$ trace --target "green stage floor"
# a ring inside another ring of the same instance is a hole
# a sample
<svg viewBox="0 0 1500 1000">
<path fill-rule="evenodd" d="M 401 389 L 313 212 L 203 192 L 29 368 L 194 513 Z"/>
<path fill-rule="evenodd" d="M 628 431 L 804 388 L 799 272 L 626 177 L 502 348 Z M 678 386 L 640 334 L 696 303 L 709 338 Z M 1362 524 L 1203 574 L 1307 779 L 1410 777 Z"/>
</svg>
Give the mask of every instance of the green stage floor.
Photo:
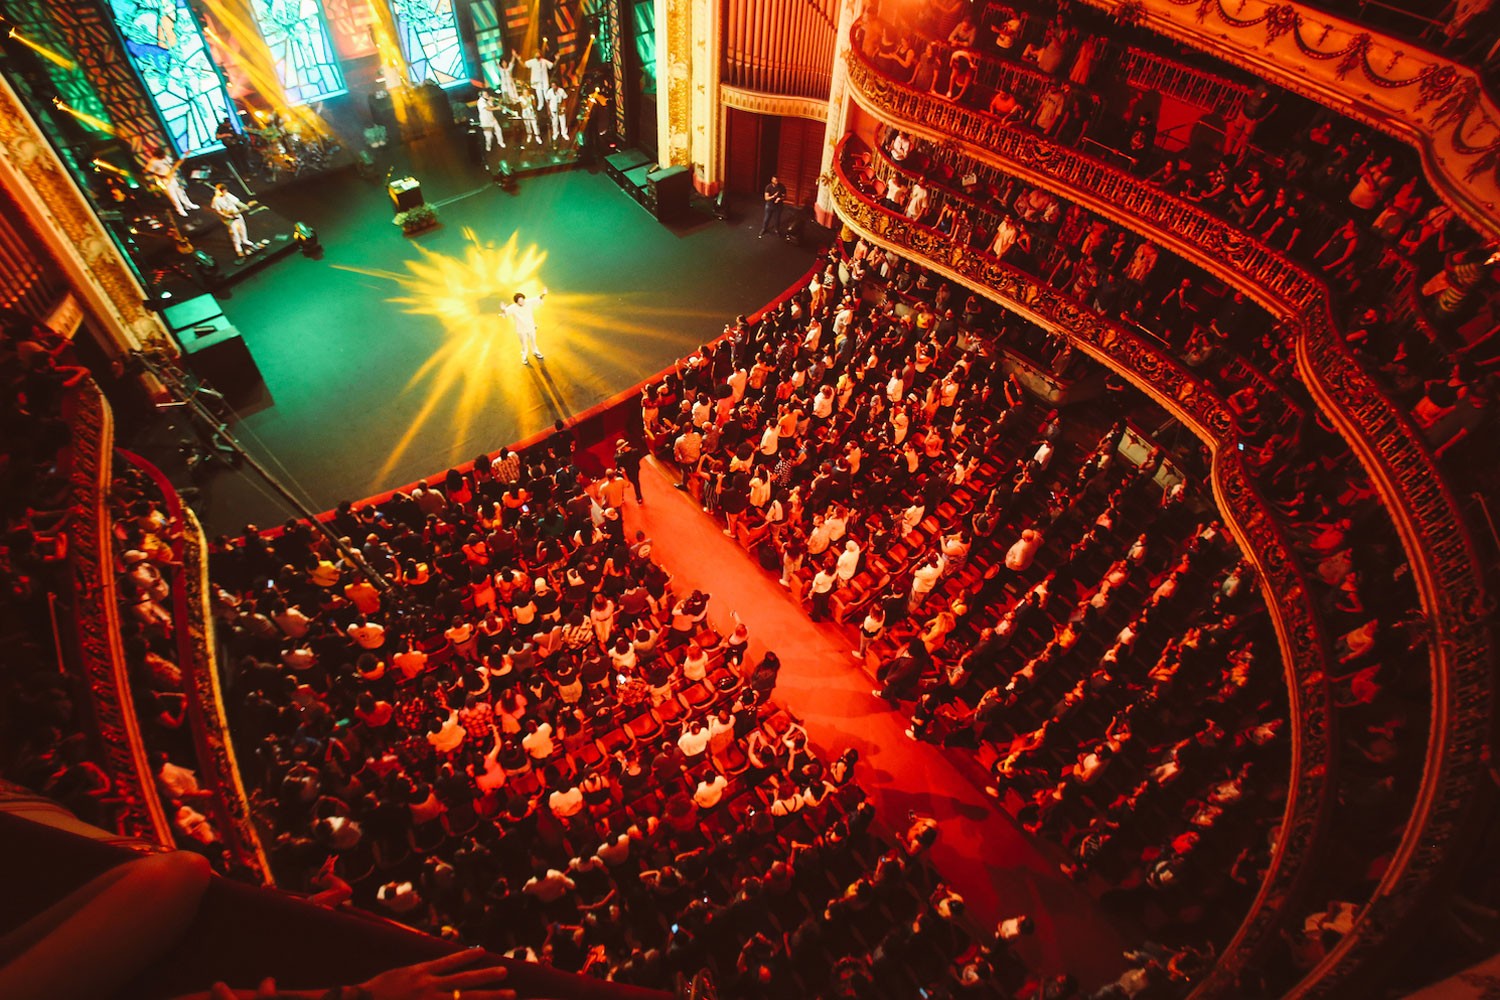
<svg viewBox="0 0 1500 1000">
<path fill-rule="evenodd" d="M 761 220 L 754 204 L 727 223 L 703 216 L 671 228 L 659 224 L 605 176 L 581 170 L 523 177 L 515 194 L 500 191 L 451 144 L 435 140 L 395 153 L 373 181 L 344 172 L 265 196 L 278 214 L 314 225 L 326 250 L 320 261 L 293 255 L 249 277 L 220 298 L 227 319 L 239 329 L 264 378 L 264 399 L 244 409 L 231 429 L 316 511 L 413 481 L 544 429 L 635 384 L 721 332 L 729 318 L 765 304 L 811 265 L 815 250 L 756 236 Z M 198 476 L 198 510 L 210 533 L 236 533 L 248 522 L 269 525 L 290 516 L 286 506 L 248 474 L 226 470 Z M 439 206 L 441 227 L 408 239 L 395 226 L 381 176 L 386 165 L 419 178 L 427 201 Z M 538 295 L 544 285 L 551 292 L 538 313 L 542 361 L 523 368 L 511 323 L 497 314 L 515 289 Z M 159 420 L 129 439 L 182 485 L 190 483 L 174 448 L 184 424 L 178 415 L 175 427 Z"/>
</svg>

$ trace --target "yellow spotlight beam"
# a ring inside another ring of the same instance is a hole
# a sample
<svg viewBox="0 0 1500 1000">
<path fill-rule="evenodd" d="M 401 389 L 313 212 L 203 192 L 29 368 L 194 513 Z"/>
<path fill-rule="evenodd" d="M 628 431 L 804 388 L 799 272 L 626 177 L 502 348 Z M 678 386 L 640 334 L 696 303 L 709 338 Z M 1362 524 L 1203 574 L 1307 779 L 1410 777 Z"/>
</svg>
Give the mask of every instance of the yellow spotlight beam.
<svg viewBox="0 0 1500 1000">
<path fill-rule="evenodd" d="M 59 98 L 54 98 L 54 105 L 82 123 L 112 136 L 116 135 L 112 125 L 88 113 L 72 107 L 64 102 Z"/>
<path fill-rule="evenodd" d="M 70 71 L 77 68 L 75 62 L 21 34 L 18 28 L 12 27 L 8 33 L 8 37 L 18 42 L 27 48 L 56 65 Z"/>
</svg>

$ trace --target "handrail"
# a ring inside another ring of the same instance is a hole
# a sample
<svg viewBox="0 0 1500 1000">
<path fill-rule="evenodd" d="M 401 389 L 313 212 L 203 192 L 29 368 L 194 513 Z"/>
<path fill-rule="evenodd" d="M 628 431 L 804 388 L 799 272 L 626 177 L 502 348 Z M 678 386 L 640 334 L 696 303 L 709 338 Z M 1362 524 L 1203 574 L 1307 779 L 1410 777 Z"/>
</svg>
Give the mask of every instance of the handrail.
<svg viewBox="0 0 1500 1000">
<path fill-rule="evenodd" d="M 150 479 L 163 498 L 167 516 L 174 530 L 172 550 L 180 569 L 172 587 L 174 634 L 178 662 L 183 678 L 188 720 L 198 763 L 213 794 L 212 805 L 213 817 L 239 863 L 254 872 L 263 884 L 273 884 L 268 858 L 248 814 L 248 801 L 229 736 L 212 645 L 208 638 L 211 619 L 205 538 L 195 514 L 182 504 L 176 489 L 156 465 L 127 449 L 117 448 L 116 453 Z"/>
<path fill-rule="evenodd" d="M 72 435 L 69 490 L 70 508 L 80 515 L 76 528 L 69 531 L 68 555 L 73 577 L 72 594 L 78 653 L 109 776 L 121 787 L 120 813 L 122 832 L 169 848 L 175 845 L 172 826 L 162 807 L 139 727 L 121 632 L 110 514 L 104 497 L 111 479 L 112 414 L 95 382 L 85 379 L 71 398 L 68 425 Z"/>
<path fill-rule="evenodd" d="M 1485 89 L 1478 71 L 1404 40 L 1373 31 L 1366 25 L 1293 0 L 1084 0 L 1092 6 L 1203 51 L 1405 141 L 1418 149 L 1430 186 L 1477 229 L 1492 236 L 1500 234 L 1500 108 Z"/>
<path fill-rule="evenodd" d="M 1471 802 L 1474 760 L 1464 757 L 1458 775 L 1447 779 L 1448 767 L 1430 755 L 1446 745 L 1467 756 L 1484 736 L 1491 698 L 1487 659 L 1488 637 L 1478 610 L 1485 600 L 1476 557 L 1457 504 L 1415 428 L 1368 376 L 1350 382 L 1362 370 L 1342 338 L 1333 334 L 1329 291 L 1321 280 L 1221 221 L 1120 171 L 1072 150 L 963 108 L 920 95 L 881 76 L 853 49 L 848 57 L 851 91 L 857 103 L 883 118 L 894 118 L 916 134 L 959 140 L 1040 184 L 1124 225 L 1149 234 L 1243 291 L 1292 325 L 1302 380 L 1329 402 L 1333 418 L 1370 475 L 1402 537 L 1424 610 L 1441 640 L 1432 644 L 1433 731 L 1424 781 L 1442 778 L 1459 804 Z M 1439 820 L 1453 827 L 1453 816 L 1438 811 L 1439 800 L 1425 795 L 1405 829 L 1398 859 L 1410 859 L 1428 837 L 1424 825 Z M 1408 912 L 1417 899 L 1416 886 L 1400 882 L 1400 870 L 1394 865 L 1385 873 L 1392 886 L 1378 898 L 1398 900 L 1400 913 Z M 1421 882 L 1438 867 L 1430 851 L 1412 880 Z M 1371 925 L 1362 919 L 1336 952 L 1348 953 L 1359 931 Z M 1352 971 L 1352 963 L 1328 979 L 1331 985 Z M 1444 674 L 1457 669 L 1463 678 L 1451 686 Z M 1380 923 L 1388 926 L 1393 914 L 1383 912 Z M 1347 418 L 1362 413 L 1363 424 Z"/>
<path fill-rule="evenodd" d="M 928 266 L 1049 329 L 1064 334 L 1081 349 L 1131 380 L 1176 416 L 1209 446 L 1213 454 L 1213 488 L 1226 524 L 1257 571 L 1278 638 L 1288 690 L 1293 728 L 1291 781 L 1277 845 L 1256 899 L 1211 979 L 1214 984 L 1231 984 L 1263 947 L 1277 939 L 1275 932 L 1310 867 L 1299 862 L 1313 852 L 1325 827 L 1334 765 L 1331 695 L 1322 668 L 1329 645 L 1312 608 L 1306 582 L 1277 523 L 1250 481 L 1235 446 L 1237 435 L 1226 402 L 1209 386 L 1162 350 L 1050 286 L 979 252 L 957 248 L 935 232 L 878 206 L 855 189 L 842 174 L 842 155 L 835 155 L 835 172 L 823 178 L 839 218 L 867 239 L 886 248 L 919 255 Z"/>
<path fill-rule="evenodd" d="M 1004 162 L 1007 171 L 1147 236 L 1244 291 L 1268 310 L 1283 311 L 1288 301 L 1303 309 L 1319 299 L 1319 281 L 1283 254 L 1254 239 L 1221 218 L 1185 200 L 1166 193 L 1101 160 L 1082 153 L 1030 129 L 1005 122 L 996 117 L 924 94 L 887 78 L 854 46 L 850 46 L 848 61 L 850 91 L 856 102 L 869 112 L 937 142 L 960 141 L 976 158 Z"/>
<path fill-rule="evenodd" d="M 1330 997 L 1386 941 L 1386 934 L 1416 907 L 1423 889 L 1442 873 L 1451 845 L 1465 833 L 1466 819 L 1489 777 L 1481 756 L 1487 744 L 1493 709 L 1492 668 L 1484 584 L 1473 542 L 1458 514 L 1457 502 L 1434 468 L 1434 463 L 1410 419 L 1400 412 L 1353 356 L 1326 310 L 1306 317 L 1294 346 L 1304 382 L 1356 453 L 1391 511 L 1408 556 L 1417 590 L 1432 627 L 1432 720 L 1422 782 L 1411 819 L 1369 903 L 1354 927 L 1308 976 L 1293 997 Z M 1374 922 L 1375 933 L 1360 933 Z"/>
</svg>

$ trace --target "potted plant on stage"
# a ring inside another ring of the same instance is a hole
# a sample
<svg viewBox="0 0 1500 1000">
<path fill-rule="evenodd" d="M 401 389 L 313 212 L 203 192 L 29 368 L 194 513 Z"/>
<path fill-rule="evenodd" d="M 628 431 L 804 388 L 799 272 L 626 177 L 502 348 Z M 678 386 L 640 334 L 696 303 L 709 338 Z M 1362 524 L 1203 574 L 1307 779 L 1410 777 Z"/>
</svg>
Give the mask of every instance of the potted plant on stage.
<svg viewBox="0 0 1500 1000">
<path fill-rule="evenodd" d="M 410 236 L 438 226 L 438 212 L 432 205 L 424 203 L 396 214 L 393 222 L 400 227 L 405 235 Z"/>
</svg>

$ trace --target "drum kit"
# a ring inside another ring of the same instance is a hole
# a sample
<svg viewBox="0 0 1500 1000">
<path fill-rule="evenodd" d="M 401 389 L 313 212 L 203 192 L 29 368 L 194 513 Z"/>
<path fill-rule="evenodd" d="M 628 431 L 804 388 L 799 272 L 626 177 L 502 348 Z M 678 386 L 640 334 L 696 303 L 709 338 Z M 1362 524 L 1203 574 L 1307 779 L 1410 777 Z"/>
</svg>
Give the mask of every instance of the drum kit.
<svg viewBox="0 0 1500 1000">
<path fill-rule="evenodd" d="M 242 132 L 223 137 L 223 142 L 238 166 L 256 173 L 267 181 L 276 182 L 328 169 L 342 146 L 334 136 L 299 123 L 283 121 L 279 114 L 272 114 L 260 124 L 246 123 Z"/>
</svg>

